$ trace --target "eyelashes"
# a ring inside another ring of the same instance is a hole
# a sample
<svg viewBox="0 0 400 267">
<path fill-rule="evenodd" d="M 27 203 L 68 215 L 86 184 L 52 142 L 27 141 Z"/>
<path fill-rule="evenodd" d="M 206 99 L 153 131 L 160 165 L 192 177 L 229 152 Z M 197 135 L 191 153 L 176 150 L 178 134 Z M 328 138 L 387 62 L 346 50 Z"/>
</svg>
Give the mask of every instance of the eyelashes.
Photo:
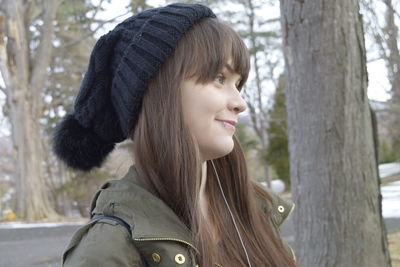
<svg viewBox="0 0 400 267">
<path fill-rule="evenodd" d="M 220 73 L 220 74 L 217 75 L 214 80 L 216 82 L 219 84 L 224 85 L 224 84 L 226 80 L 226 79 L 225 75 Z M 237 81 L 235 85 L 235 86 L 238 90 L 241 83 L 241 79 Z"/>
<path fill-rule="evenodd" d="M 226 82 L 226 78 L 223 74 L 219 74 L 215 77 L 214 81 L 220 84 L 224 84 L 225 80 Z"/>
</svg>

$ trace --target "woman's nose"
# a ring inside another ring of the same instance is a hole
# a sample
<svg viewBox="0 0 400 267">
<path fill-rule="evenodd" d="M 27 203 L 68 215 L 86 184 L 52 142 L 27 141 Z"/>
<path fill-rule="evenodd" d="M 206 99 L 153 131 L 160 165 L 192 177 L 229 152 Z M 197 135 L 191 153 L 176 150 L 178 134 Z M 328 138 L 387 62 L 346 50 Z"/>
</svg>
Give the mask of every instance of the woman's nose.
<svg viewBox="0 0 400 267">
<path fill-rule="evenodd" d="M 235 96 L 234 96 L 231 98 L 230 107 L 234 112 L 239 113 L 240 113 L 246 110 L 247 108 L 247 104 L 245 100 L 244 100 L 240 94 L 240 92 L 236 90 Z"/>
</svg>

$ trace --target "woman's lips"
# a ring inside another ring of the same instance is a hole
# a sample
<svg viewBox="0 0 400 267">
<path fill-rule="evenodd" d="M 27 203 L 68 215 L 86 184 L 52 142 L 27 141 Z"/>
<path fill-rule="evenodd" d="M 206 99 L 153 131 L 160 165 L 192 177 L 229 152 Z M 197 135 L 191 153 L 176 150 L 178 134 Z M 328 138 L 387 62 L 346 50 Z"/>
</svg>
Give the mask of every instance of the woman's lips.
<svg viewBox="0 0 400 267">
<path fill-rule="evenodd" d="M 221 122 L 224 128 L 235 131 L 235 127 L 233 123 L 235 122 L 225 121 L 219 120 L 217 121 Z"/>
</svg>

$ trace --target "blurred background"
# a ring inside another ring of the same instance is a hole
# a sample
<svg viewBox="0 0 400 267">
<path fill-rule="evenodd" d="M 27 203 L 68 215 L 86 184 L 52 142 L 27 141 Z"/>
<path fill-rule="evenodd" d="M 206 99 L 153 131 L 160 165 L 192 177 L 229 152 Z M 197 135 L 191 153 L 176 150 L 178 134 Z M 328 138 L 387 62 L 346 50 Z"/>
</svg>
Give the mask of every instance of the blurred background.
<svg viewBox="0 0 400 267">
<path fill-rule="evenodd" d="M 51 150 L 52 143 L 51 136 L 55 126 L 72 108 L 73 102 L 88 63 L 90 53 L 97 39 L 124 19 L 144 9 L 161 6 L 175 1 L 83 0 L 0 0 L 0 239 L 0 266 L 8 266 L 16 256 L 11 255 L 14 248 L 32 247 L 32 241 L 48 236 L 49 252 L 36 251 L 20 266 L 53 266 L 58 259 L 60 252 L 77 226 L 87 219 L 90 200 L 104 181 L 122 177 L 133 162 L 131 144 L 127 141 L 119 144 L 102 167 L 87 173 L 70 170 L 55 158 Z M 243 96 L 249 107 L 240 117 L 236 133 L 245 151 L 251 177 L 290 199 L 296 189 L 291 187 L 290 155 L 288 132 L 293 124 L 288 122 L 285 82 L 285 62 L 281 10 L 287 1 L 269 0 L 237 0 L 231 1 L 192 1 L 210 6 L 220 19 L 231 25 L 243 37 L 250 51 L 252 68 Z M 399 44 L 400 0 L 361 0 L 352 2 L 358 6 L 362 18 L 368 76 L 367 95 L 371 111 L 378 176 L 382 198 L 382 212 L 389 235 L 388 242 L 393 266 L 400 266 L 400 64 Z M 283 230 L 288 240 L 293 243 L 295 238 L 289 226 Z"/>
</svg>

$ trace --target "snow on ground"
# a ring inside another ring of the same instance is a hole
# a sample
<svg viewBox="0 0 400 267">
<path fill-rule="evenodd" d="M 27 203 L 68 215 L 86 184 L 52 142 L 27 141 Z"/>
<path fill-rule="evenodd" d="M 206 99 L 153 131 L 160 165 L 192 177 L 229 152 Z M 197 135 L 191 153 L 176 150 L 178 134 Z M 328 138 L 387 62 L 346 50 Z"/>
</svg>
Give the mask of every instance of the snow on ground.
<svg viewBox="0 0 400 267">
<path fill-rule="evenodd" d="M 395 162 L 391 163 L 379 164 L 379 174 L 382 179 L 384 179 L 386 178 L 400 173 L 400 163 L 398 162 Z"/>
<path fill-rule="evenodd" d="M 39 228 L 54 227 L 65 226 L 80 225 L 84 224 L 83 220 L 82 222 L 50 222 L 34 223 L 14 222 L 8 222 L 0 223 L 0 229 L 12 229 L 31 228 Z"/>
<path fill-rule="evenodd" d="M 388 184 L 381 187 L 381 191 L 383 199 L 382 202 L 382 209 L 383 217 L 387 218 L 388 217 L 400 217 L 400 181 L 396 181 Z"/>
</svg>

